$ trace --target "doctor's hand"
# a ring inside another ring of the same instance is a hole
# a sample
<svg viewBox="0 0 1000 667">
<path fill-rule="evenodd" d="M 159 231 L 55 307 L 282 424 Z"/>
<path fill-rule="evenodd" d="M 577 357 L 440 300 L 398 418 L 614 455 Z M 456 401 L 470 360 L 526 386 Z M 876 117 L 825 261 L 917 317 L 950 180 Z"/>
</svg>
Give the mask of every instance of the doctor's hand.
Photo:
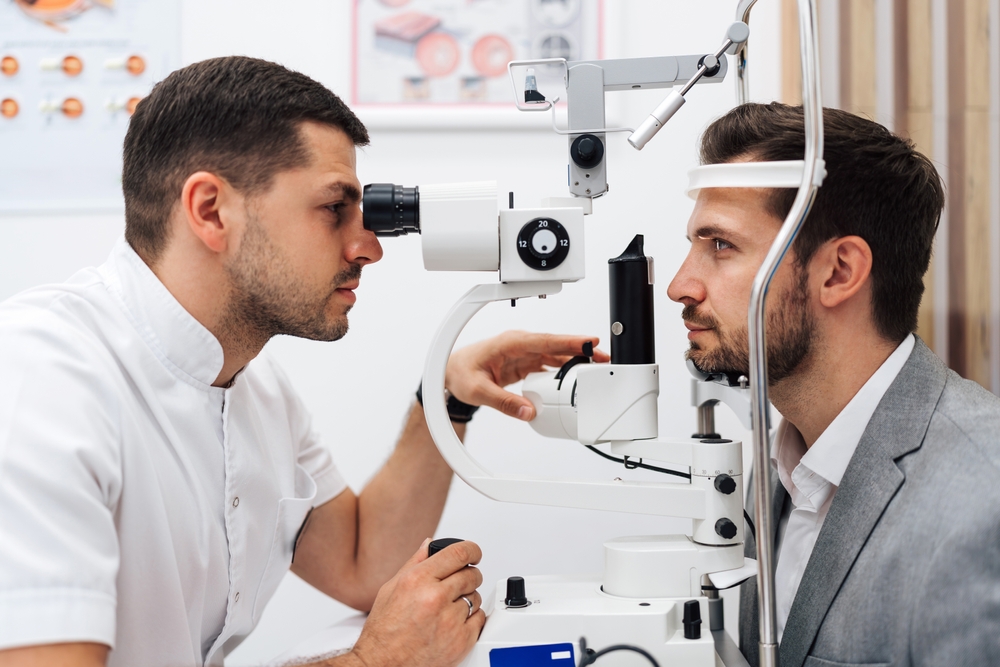
<svg viewBox="0 0 1000 667">
<path fill-rule="evenodd" d="M 583 345 L 590 341 L 596 348 L 599 338 L 593 337 L 532 333 L 520 331 L 510 331 L 469 346 L 453 353 L 446 369 L 445 387 L 459 400 L 470 405 L 486 405 L 512 417 L 528 421 L 535 418 L 535 410 L 531 402 L 522 396 L 506 391 L 504 387 L 524 379 L 530 373 L 544 371 L 548 366 L 557 368 L 574 356 L 582 354 Z M 611 358 L 605 353 L 595 349 L 593 361 L 606 363 Z"/>
<path fill-rule="evenodd" d="M 431 557 L 426 556 L 429 539 L 379 591 L 363 631 L 350 654 L 356 663 L 365 667 L 420 666 L 449 667 L 456 665 L 471 651 L 485 623 L 485 613 L 480 609 L 482 598 L 476 590 L 483 580 L 481 572 L 474 565 L 480 561 L 482 554 L 480 547 L 473 542 L 465 541 L 452 544 Z"/>
</svg>

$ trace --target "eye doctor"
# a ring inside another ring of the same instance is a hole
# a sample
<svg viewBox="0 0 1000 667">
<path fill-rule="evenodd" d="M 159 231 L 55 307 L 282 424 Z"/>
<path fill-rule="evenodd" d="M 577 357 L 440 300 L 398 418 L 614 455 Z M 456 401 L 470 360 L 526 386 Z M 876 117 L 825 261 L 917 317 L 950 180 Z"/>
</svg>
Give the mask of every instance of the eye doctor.
<svg viewBox="0 0 1000 667">
<path fill-rule="evenodd" d="M 261 349 L 271 337 L 282 334 L 332 342 L 345 335 L 363 268 L 382 258 L 379 242 L 362 227 L 354 147 L 368 143 L 366 128 L 338 97 L 308 77 L 260 60 L 234 56 L 197 63 L 169 75 L 135 109 L 124 144 L 125 236 L 102 267 L 82 271 L 63 284 L 30 290 L 0 304 L 0 666 L 48 664 L 138 666 L 222 665 L 225 656 L 249 634 L 288 568 L 325 593 L 370 615 L 360 639 L 351 651 L 322 665 L 455 665 L 469 652 L 483 625 L 479 546 L 461 542 L 428 559 L 425 540 L 439 521 L 452 475 L 428 436 L 421 406 L 414 404 L 392 457 L 359 495 L 347 487 L 285 374 Z M 559 365 L 593 338 L 509 333 L 456 352 L 447 369 L 451 416 L 460 437 L 477 406 L 487 405 L 524 421 L 535 417 L 531 402 L 502 388 L 547 365 Z"/>
</svg>

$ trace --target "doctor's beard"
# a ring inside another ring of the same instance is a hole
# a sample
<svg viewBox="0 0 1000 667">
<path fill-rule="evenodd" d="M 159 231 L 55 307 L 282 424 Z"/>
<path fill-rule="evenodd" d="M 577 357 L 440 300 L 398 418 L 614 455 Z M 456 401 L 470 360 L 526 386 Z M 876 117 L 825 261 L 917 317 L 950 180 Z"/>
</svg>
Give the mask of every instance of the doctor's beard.
<svg viewBox="0 0 1000 667">
<path fill-rule="evenodd" d="M 308 292 L 292 270 L 290 262 L 279 253 L 256 218 L 250 214 L 238 254 L 226 268 L 232 289 L 227 318 L 227 328 L 230 335 L 255 339 L 260 344 L 277 335 L 286 335 L 321 341 L 335 341 L 346 335 L 348 328 L 347 314 L 351 307 L 344 307 L 343 312 L 331 317 L 328 313 L 328 307 L 337 289 L 360 278 L 362 267 L 356 263 L 337 274 L 326 289 L 318 293 Z"/>
<path fill-rule="evenodd" d="M 766 328 L 768 383 L 776 383 L 792 375 L 802 364 L 811 351 L 816 327 L 815 321 L 808 307 L 807 272 L 796 267 L 796 285 L 781 295 L 771 295 L 767 318 Z M 682 319 L 698 326 L 711 329 L 717 337 L 717 344 L 713 349 L 705 350 L 693 340 L 685 356 L 702 372 L 723 373 L 749 376 L 749 344 L 748 329 L 745 323 L 732 332 L 720 329 L 717 320 L 710 315 L 697 313 L 697 306 L 689 305 L 682 310 Z"/>
</svg>

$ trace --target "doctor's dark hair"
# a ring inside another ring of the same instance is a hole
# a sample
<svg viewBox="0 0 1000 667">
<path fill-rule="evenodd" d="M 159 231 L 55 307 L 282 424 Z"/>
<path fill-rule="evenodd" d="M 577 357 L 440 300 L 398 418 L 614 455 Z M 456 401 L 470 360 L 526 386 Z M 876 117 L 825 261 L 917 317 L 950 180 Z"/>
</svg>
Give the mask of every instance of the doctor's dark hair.
<svg viewBox="0 0 1000 667">
<path fill-rule="evenodd" d="M 912 142 L 865 118 L 837 109 L 824 109 L 824 155 L 828 174 L 818 192 L 814 205 L 792 247 L 798 267 L 805 267 L 821 245 L 832 239 L 856 234 L 869 244 L 874 259 L 871 272 L 873 320 L 881 337 L 897 343 L 916 329 L 919 306 L 924 289 L 923 277 L 928 269 L 933 243 L 945 198 L 940 176 L 928 158 L 917 151 Z M 741 105 L 712 123 L 701 138 L 701 163 L 712 164 L 748 159 L 756 161 L 802 160 L 804 156 L 804 123 L 802 107 L 775 103 Z M 769 200 L 770 213 L 783 221 L 790 210 L 797 190 L 776 188 Z"/>
<path fill-rule="evenodd" d="M 369 144 L 367 129 L 339 97 L 311 78 L 277 64 L 257 59 L 236 56 L 205 60 L 173 72 L 140 101 L 130 121 L 124 143 L 122 183 L 125 202 L 126 240 L 148 262 L 154 262 L 163 250 L 169 237 L 169 218 L 188 176 L 198 171 L 209 171 L 221 177 L 241 192 L 253 196 L 267 191 L 276 173 L 310 164 L 312 156 L 299 131 L 301 122 L 312 121 L 340 129 L 357 145 Z"/>
</svg>

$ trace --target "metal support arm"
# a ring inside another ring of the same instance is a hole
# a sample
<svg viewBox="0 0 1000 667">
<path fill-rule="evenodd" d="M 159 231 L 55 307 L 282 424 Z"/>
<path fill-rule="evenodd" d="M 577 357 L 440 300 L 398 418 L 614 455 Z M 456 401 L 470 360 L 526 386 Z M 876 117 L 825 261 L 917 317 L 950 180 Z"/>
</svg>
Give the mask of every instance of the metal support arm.
<svg viewBox="0 0 1000 667">
<path fill-rule="evenodd" d="M 805 135 L 805 162 L 800 185 L 792 207 L 753 282 L 748 313 L 751 400 L 753 424 L 753 455 L 756 481 L 754 499 L 757 522 L 758 598 L 760 607 L 760 667 L 777 667 L 779 663 L 774 584 L 775 562 L 771 537 L 775 517 L 771 516 L 770 427 L 768 416 L 768 392 L 766 368 L 766 300 L 770 283 L 811 210 L 818 188 L 814 183 L 817 164 L 823 159 L 823 126 L 819 74 L 817 31 L 814 0 L 798 0 Z"/>
<path fill-rule="evenodd" d="M 452 308 L 436 334 L 427 357 L 423 378 L 424 411 L 431 435 L 444 459 L 460 478 L 482 494 L 498 501 L 699 519 L 706 516 L 706 490 L 690 484 L 643 481 L 584 481 L 560 480 L 515 476 L 497 476 L 484 469 L 470 454 L 458 438 L 448 416 L 444 396 L 446 366 L 452 350 L 461 332 L 474 315 L 487 303 L 559 293 L 563 285 L 559 281 L 479 285 L 467 292 Z"/>
</svg>

